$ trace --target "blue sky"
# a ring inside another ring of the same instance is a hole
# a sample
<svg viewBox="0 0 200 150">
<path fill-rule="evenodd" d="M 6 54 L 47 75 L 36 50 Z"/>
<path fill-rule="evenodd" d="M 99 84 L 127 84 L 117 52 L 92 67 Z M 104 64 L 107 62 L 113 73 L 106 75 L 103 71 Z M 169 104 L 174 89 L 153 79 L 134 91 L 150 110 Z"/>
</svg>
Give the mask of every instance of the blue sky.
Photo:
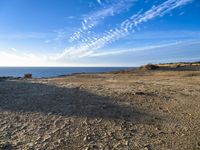
<svg viewBox="0 0 200 150">
<path fill-rule="evenodd" d="M 200 61 L 200 0 L 66 0 L 0 0 L 0 66 L 136 66 L 148 63 L 172 62 L 181 61 Z"/>
</svg>

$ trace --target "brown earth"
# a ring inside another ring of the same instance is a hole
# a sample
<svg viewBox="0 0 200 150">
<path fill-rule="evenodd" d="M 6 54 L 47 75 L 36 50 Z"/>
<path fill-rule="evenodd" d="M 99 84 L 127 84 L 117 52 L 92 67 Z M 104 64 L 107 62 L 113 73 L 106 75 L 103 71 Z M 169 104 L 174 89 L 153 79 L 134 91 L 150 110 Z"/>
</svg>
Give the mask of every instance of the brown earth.
<svg viewBox="0 0 200 150">
<path fill-rule="evenodd" d="M 42 150 L 46 149 L 62 150 L 103 149 L 107 150 L 111 149 L 120 150 L 200 150 L 200 71 L 149 71 L 143 72 L 137 71 L 137 72 L 94 74 L 81 74 L 57 78 L 41 79 L 8 79 L 0 80 L 0 150 L 21 149 L 26 150 Z"/>
</svg>

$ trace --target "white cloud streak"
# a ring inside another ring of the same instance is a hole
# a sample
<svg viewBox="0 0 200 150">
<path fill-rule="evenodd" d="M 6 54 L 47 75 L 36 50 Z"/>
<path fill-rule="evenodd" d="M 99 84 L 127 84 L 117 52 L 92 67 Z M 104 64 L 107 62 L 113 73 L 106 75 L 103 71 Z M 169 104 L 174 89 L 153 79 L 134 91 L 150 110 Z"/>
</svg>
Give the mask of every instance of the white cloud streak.
<svg viewBox="0 0 200 150">
<path fill-rule="evenodd" d="M 72 58 L 72 62 L 70 59 L 61 61 L 55 61 L 51 59 L 49 59 L 55 55 L 56 54 L 50 54 L 48 55 L 44 54 L 40 54 L 26 53 L 18 51 L 14 52 L 9 50 L 5 51 L 0 50 L 0 66 L 93 66 L 89 63 L 85 63 L 82 58 L 78 59 L 79 63 L 75 63 L 73 59 Z M 87 56 L 87 60 L 93 59 L 91 58 L 94 57 L 100 57 L 109 56 L 109 58 L 116 58 L 122 54 L 127 53 L 137 52 L 142 51 L 146 51 L 165 48 L 165 50 L 169 49 L 169 50 L 173 47 L 177 48 L 178 46 L 180 50 L 181 49 L 186 47 L 185 46 L 200 44 L 200 41 L 196 40 L 197 41 L 188 40 L 186 41 L 180 41 L 172 43 L 163 44 L 157 45 L 153 45 L 149 46 L 122 50 L 124 49 L 119 50 L 107 51 L 98 52 L 94 51 L 88 51 L 84 54 Z M 104 66 L 106 62 L 107 61 L 104 62 L 104 61 L 97 64 L 94 64 L 94 66 Z M 115 61 L 112 65 L 109 66 L 123 66 L 121 61 L 118 65 Z M 188 58 L 184 58 L 185 61 L 192 60 L 191 56 Z M 176 61 L 180 61 L 183 60 L 179 57 L 183 57 L 181 56 L 174 59 L 178 60 Z M 77 52 L 76 56 L 77 55 L 84 55 Z M 160 60 L 160 58 L 158 62 L 162 62 L 164 60 L 163 59 Z M 167 61 L 169 62 L 174 61 L 171 59 Z M 149 63 L 145 59 L 144 62 Z M 194 58 L 198 60 L 200 59 L 198 58 Z M 73 55 L 75 54 L 70 54 Z M 131 64 L 126 64 L 129 65 Z"/>
<path fill-rule="evenodd" d="M 97 0 L 97 4 L 98 3 L 101 5 L 102 4 L 101 0 Z"/>
<path fill-rule="evenodd" d="M 70 37 L 70 40 L 73 41 L 77 40 L 83 37 L 85 33 L 89 33 L 90 31 L 90 29 L 94 28 L 96 26 L 107 17 L 113 16 L 120 13 L 125 10 L 129 9 L 133 4 L 134 1 L 137 1 L 135 0 L 119 0 L 112 3 L 112 4 L 89 14 L 84 16 L 81 23 L 81 28 Z M 97 0 L 99 4 L 101 4 L 103 3 L 99 0 Z"/>
<path fill-rule="evenodd" d="M 131 52 L 144 51 L 154 49 L 168 47 L 178 45 L 182 43 L 183 42 L 173 42 L 175 43 L 170 43 L 158 45 L 154 45 L 143 47 L 128 49 L 124 50 L 120 50 L 108 52 L 99 52 L 95 53 L 95 52 L 88 57 L 96 57 L 100 56 L 115 55 L 125 53 Z"/>
<path fill-rule="evenodd" d="M 84 42 L 76 46 L 68 48 L 65 49 L 64 52 L 55 57 L 55 59 L 63 59 L 63 58 L 68 56 L 73 57 L 83 57 L 91 55 L 93 51 L 103 47 L 106 45 L 126 36 L 132 32 L 134 32 L 136 27 L 143 23 L 144 23 L 153 19 L 157 17 L 161 17 L 166 14 L 170 12 L 174 9 L 185 5 L 192 1 L 193 0 L 167 0 L 167 1 L 157 6 L 154 6 L 150 9 L 142 14 L 143 13 L 139 12 L 135 14 L 121 23 L 118 27 L 105 32 L 100 38 L 94 37 L 92 37 L 88 39 L 83 39 L 88 42 Z"/>
<path fill-rule="evenodd" d="M 11 48 L 12 51 L 16 52 L 18 50 L 15 48 Z"/>
<path fill-rule="evenodd" d="M 180 46 L 187 45 L 196 44 L 200 44 L 200 41 L 192 41 L 189 40 L 185 41 L 179 41 L 171 43 L 157 45 L 153 45 L 144 47 L 134 48 L 122 50 L 117 50 L 105 52 L 94 52 L 96 51 L 91 52 L 91 54 L 87 56 L 90 57 L 96 57 L 103 56 L 114 55 L 126 53 L 133 52 L 144 51 L 156 49 L 169 47 L 176 46 L 182 45 Z"/>
</svg>

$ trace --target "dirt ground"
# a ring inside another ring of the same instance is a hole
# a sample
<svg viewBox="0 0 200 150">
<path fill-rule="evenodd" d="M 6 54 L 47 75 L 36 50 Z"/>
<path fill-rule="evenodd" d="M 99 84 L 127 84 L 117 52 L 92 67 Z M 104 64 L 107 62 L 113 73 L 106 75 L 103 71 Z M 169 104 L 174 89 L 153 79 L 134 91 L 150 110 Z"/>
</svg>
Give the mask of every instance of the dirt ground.
<svg viewBox="0 0 200 150">
<path fill-rule="evenodd" d="M 80 74 L 57 78 L 41 79 L 8 79 L 0 80 L 0 150 L 51 150 L 113 150 L 200 150 L 200 71 L 145 71 L 147 72 L 124 73 L 88 74 Z"/>
</svg>

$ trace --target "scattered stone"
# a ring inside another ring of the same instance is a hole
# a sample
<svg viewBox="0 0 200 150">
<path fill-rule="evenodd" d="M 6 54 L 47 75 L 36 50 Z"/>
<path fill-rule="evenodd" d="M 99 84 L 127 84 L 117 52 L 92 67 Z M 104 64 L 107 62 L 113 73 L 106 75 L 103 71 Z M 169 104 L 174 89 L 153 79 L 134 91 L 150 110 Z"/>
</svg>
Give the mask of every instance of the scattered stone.
<svg viewBox="0 0 200 150">
<path fill-rule="evenodd" d="M 13 150 L 14 149 L 12 145 L 9 143 L 8 142 L 0 144 L 0 150 Z"/>
<path fill-rule="evenodd" d="M 200 148 L 200 142 L 197 142 L 197 147 Z"/>
<path fill-rule="evenodd" d="M 0 150 L 23 149 L 33 150 L 40 149 L 80 149 L 84 148 L 91 149 L 144 149 L 148 150 L 157 149 L 170 149 L 171 145 L 175 147 L 180 143 L 185 147 L 200 148 L 200 143 L 195 133 L 199 131 L 198 122 L 199 113 L 198 110 L 198 97 L 191 97 L 190 101 L 186 101 L 184 96 L 178 97 L 180 93 L 176 92 L 185 86 L 174 86 L 173 77 L 170 76 L 170 82 L 163 80 L 161 75 L 149 78 L 145 76 L 145 80 L 130 74 L 130 76 L 116 77 L 116 82 L 120 80 L 119 84 L 114 83 L 106 84 L 106 80 L 93 81 L 93 79 L 80 79 L 83 77 L 69 78 L 49 79 L 49 83 L 40 79 L 28 80 L 16 80 L 0 82 L 0 94 L 1 98 L 0 103 L 0 143 L 4 140 L 10 142 L 0 145 Z M 177 102 L 169 103 L 163 102 L 163 98 L 169 91 L 173 91 L 172 99 L 174 95 L 177 97 Z M 72 82 L 73 87 L 64 87 L 65 82 Z M 76 88 L 80 84 L 84 84 L 85 91 Z M 102 90 L 95 90 L 97 84 L 103 85 Z M 188 141 L 181 143 L 185 138 L 191 138 L 192 142 Z M 168 112 L 168 108 L 173 115 L 167 115 L 162 112 Z M 186 104 L 191 107 L 182 107 L 182 101 Z M 191 81 L 188 87 L 195 88 Z M 185 82 L 181 80 L 178 84 L 182 85 Z M 62 82 L 62 88 L 56 81 Z M 180 114 L 185 111 L 185 118 Z M 137 80 L 141 80 L 141 83 L 135 84 Z M 195 90 L 199 93 L 199 87 Z M 162 84 L 153 84 L 158 82 Z M 159 96 L 155 97 L 155 93 Z"/>
<path fill-rule="evenodd" d="M 152 145 L 150 144 L 146 145 L 145 144 L 145 148 L 148 150 L 152 150 Z"/>
<path fill-rule="evenodd" d="M 86 140 L 88 139 L 86 135 L 83 140 L 84 141 L 88 141 Z"/>
<path fill-rule="evenodd" d="M 135 95 L 145 95 L 145 93 L 143 92 L 135 92 Z"/>
<path fill-rule="evenodd" d="M 158 133 L 161 135 L 166 135 L 167 133 L 162 131 Z"/>
<path fill-rule="evenodd" d="M 124 145 L 128 146 L 129 145 L 129 141 L 124 141 Z"/>
<path fill-rule="evenodd" d="M 91 144 L 89 144 L 85 150 L 99 150 L 100 149 L 99 146 Z"/>
</svg>

